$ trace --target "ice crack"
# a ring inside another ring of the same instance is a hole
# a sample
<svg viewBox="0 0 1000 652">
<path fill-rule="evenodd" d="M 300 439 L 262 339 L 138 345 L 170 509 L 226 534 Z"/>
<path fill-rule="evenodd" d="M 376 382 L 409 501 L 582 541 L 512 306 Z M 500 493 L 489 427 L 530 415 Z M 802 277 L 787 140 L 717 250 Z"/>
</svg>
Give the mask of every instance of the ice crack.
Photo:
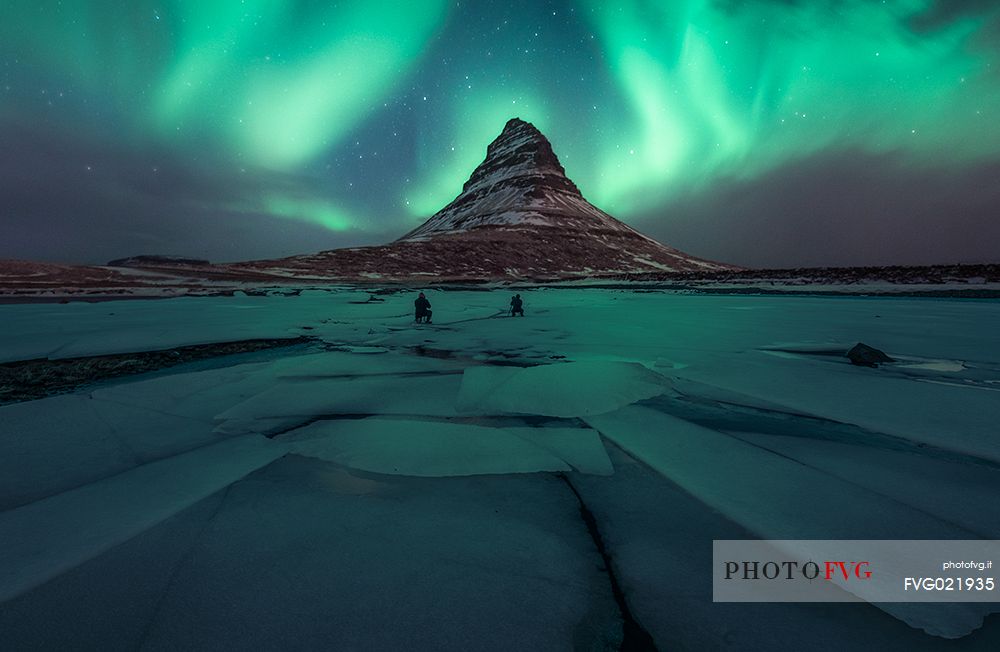
<svg viewBox="0 0 1000 652">
<path fill-rule="evenodd" d="M 619 649 L 624 652 L 639 651 L 656 651 L 656 646 L 651 636 L 634 617 L 631 612 L 615 571 L 610 554 L 605 545 L 596 520 L 576 488 L 565 474 L 559 473 L 559 477 L 573 493 L 579 504 L 581 517 L 585 524 L 592 540 L 603 560 L 605 572 L 608 576 L 614 598 L 618 606 L 623 623 L 623 638 Z"/>
</svg>

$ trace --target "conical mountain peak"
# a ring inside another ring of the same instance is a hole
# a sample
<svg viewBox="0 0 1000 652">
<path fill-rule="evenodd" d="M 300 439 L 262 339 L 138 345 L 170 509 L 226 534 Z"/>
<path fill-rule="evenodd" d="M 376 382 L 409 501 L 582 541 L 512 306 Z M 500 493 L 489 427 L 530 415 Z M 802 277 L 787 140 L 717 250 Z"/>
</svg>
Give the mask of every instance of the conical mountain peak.
<svg viewBox="0 0 1000 652">
<path fill-rule="evenodd" d="M 508 184 L 516 183 L 523 187 L 549 186 L 579 195 L 579 190 L 565 175 L 565 171 L 554 152 L 548 139 L 532 124 L 516 117 L 507 122 L 502 132 L 487 148 L 486 159 L 477 167 L 463 187 L 463 193 L 490 184 L 502 181 Z"/>
<path fill-rule="evenodd" d="M 487 148 L 487 156 L 498 150 L 502 150 L 513 143 L 521 145 L 532 144 L 538 148 L 552 152 L 551 144 L 536 126 L 519 118 L 512 118 L 505 125 L 500 134 Z"/>
<path fill-rule="evenodd" d="M 516 117 L 508 120 L 500 134 L 494 142 L 515 138 L 527 138 L 536 139 L 540 141 L 547 141 L 543 134 L 531 123 Z"/>
<path fill-rule="evenodd" d="M 475 169 L 458 196 L 420 226 L 393 243 L 384 246 L 344 249 L 279 261 L 282 269 L 314 268 L 320 266 L 369 279 L 374 278 L 413 280 L 418 276 L 452 280 L 536 278 L 577 278 L 581 276 L 724 269 L 728 266 L 698 259 L 651 239 L 589 203 L 566 174 L 547 138 L 532 123 L 513 117 L 488 146 L 484 161 Z"/>
<path fill-rule="evenodd" d="M 471 174 L 458 197 L 422 225 L 404 236 L 401 240 L 421 239 L 456 232 L 463 232 L 483 226 L 498 226 L 515 227 L 519 225 L 553 226 L 561 222 L 559 215 L 570 213 L 576 218 L 583 214 L 599 221 L 610 220 L 623 228 L 627 228 L 586 202 L 577 187 L 566 175 L 547 138 L 532 123 L 514 117 L 507 122 L 499 136 L 488 145 L 485 159 Z"/>
<path fill-rule="evenodd" d="M 515 117 L 507 122 L 498 137 L 488 145 L 485 159 L 473 172 L 457 198 L 396 243 L 428 245 L 420 251 L 448 250 L 461 257 L 482 258 L 491 265 L 506 265 L 513 269 L 530 269 L 532 273 L 548 273 L 555 269 L 636 271 L 694 269 L 720 266 L 696 259 L 645 236 L 589 203 L 566 174 L 547 138 L 533 124 Z"/>
<path fill-rule="evenodd" d="M 537 128 L 533 124 L 518 117 L 515 117 L 508 120 L 501 133 L 501 136 L 512 132 L 531 131 L 539 135 L 541 135 Z"/>
</svg>

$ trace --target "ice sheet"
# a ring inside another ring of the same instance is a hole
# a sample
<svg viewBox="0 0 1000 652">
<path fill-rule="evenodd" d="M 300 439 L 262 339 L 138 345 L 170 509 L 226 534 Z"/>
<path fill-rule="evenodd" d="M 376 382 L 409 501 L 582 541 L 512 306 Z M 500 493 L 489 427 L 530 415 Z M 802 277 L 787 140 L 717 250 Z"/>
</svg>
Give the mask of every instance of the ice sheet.
<svg viewBox="0 0 1000 652">
<path fill-rule="evenodd" d="M 698 582 L 699 574 L 670 574 L 671 560 L 697 560 L 715 535 L 897 537 L 997 535 L 974 516 L 997 511 L 984 502 L 1000 490 L 989 464 L 959 470 L 963 456 L 997 460 L 996 418 L 1000 383 L 1000 303 L 994 301 L 669 295 L 609 290 L 523 290 L 526 318 L 500 318 L 512 292 L 433 292 L 435 325 L 412 324 L 412 292 L 386 296 L 386 302 L 355 304 L 368 293 L 307 291 L 300 297 L 227 297 L 91 304 L 1 306 L 0 359 L 116 352 L 280 334 L 309 334 L 339 350 L 299 357 L 275 350 L 273 363 L 202 372 L 171 373 L 147 381 L 104 383 L 87 405 L 81 395 L 0 409 L 0 482 L 5 495 L 22 503 L 72 489 L 0 515 L 6 518 L 93 487 L 143 470 L 142 461 L 228 436 L 251 432 L 273 434 L 328 415 L 401 415 L 455 420 L 462 370 L 470 367 L 468 397 L 478 402 L 476 423 L 510 424 L 501 415 L 572 415 L 629 405 L 647 392 L 670 392 L 655 371 L 671 379 L 676 390 L 739 419 L 746 405 L 773 412 L 796 442 L 761 434 L 752 444 L 721 433 L 682 436 L 677 448 L 662 452 L 641 436 L 647 418 L 630 421 L 637 405 L 589 418 L 631 441 L 636 452 L 672 478 L 634 491 L 610 475 L 595 435 L 500 428 L 500 441 L 534 445 L 546 459 L 588 473 L 567 473 L 572 482 L 608 483 L 598 518 L 636 615 L 655 623 L 668 648 L 786 646 L 813 640 L 789 629 L 791 621 L 812 633 L 828 626 L 871 630 L 873 650 L 899 643 L 918 650 L 942 643 L 866 607 L 851 611 L 827 606 L 721 611 L 683 581 Z M 488 482 L 495 498 L 476 525 L 523 514 L 521 501 L 547 501 L 552 479 L 544 473 L 433 479 L 356 473 L 322 460 L 288 456 L 289 482 L 275 502 L 270 466 L 260 491 L 225 507 L 226 523 L 208 539 L 211 555 L 199 557 L 200 538 L 191 533 L 192 569 L 183 562 L 152 626 L 146 611 L 137 616 L 152 641 L 167 647 L 186 641 L 181 622 L 190 617 L 221 638 L 271 618 L 280 634 L 335 631 L 350 639 L 350 626 L 296 615 L 302 603 L 286 583 L 320 577 L 358 589 L 337 603 L 324 581 L 315 584 L 316 614 L 348 613 L 365 627 L 386 629 L 387 644 L 413 643 L 392 638 L 393 624 L 417 622 L 416 611 L 383 608 L 376 598 L 350 601 L 371 584 L 373 562 L 351 576 L 351 561 L 378 548 L 378 536 L 398 536 L 391 519 L 412 518 L 410 536 L 427 534 L 418 527 L 455 506 L 457 487 L 474 494 Z M 558 519 L 579 519 L 578 507 L 559 484 L 559 498 L 522 532 L 507 520 L 500 524 L 527 536 L 501 566 L 485 566 L 493 529 L 482 540 L 465 538 L 469 521 L 448 520 L 440 539 L 459 542 L 435 556 L 435 540 L 378 577 L 395 587 L 419 577 L 420 599 L 459 596 L 426 620 L 427 633 L 461 614 L 485 623 L 480 631 L 505 631 L 507 649 L 565 646 L 575 623 L 587 622 L 587 592 L 559 607 L 574 574 L 545 574 L 532 529 Z M 65 603 L 68 623 L 81 605 L 101 605 L 111 570 L 129 568 L 139 583 L 162 575 L 129 558 L 125 546 L 109 550 L 100 571 L 64 573 L 37 590 L 38 620 L 28 607 L 0 610 L 4 631 L 21 620 L 64 632 L 45 609 Z M 47 512 L 38 539 L 119 519 L 118 497 L 98 495 L 94 503 L 83 501 Z M 861 340 L 905 361 L 959 361 L 927 367 L 853 368 L 837 355 L 811 356 L 803 350 L 842 350 Z M 511 591 L 527 605 L 515 581 L 496 584 L 496 599 L 475 606 L 466 569 L 493 569 L 473 578 L 545 575 L 526 592 L 542 597 L 523 610 L 511 604 Z M 790 430 L 804 414 L 858 426 L 849 444 L 827 444 Z M 124 484 L 136 504 L 173 503 L 169 482 Z M 519 367 L 481 369 L 483 361 L 539 366 L 552 382 L 503 385 L 523 373 Z M 848 501 L 858 524 L 819 515 L 807 500 Z M 864 447 L 864 433 L 885 433 L 914 443 L 907 452 Z M 697 496 L 667 528 L 642 520 L 669 517 L 679 495 Z M 344 512 L 326 513 L 330 490 L 358 498 Z M 982 636 L 966 642 L 989 647 L 996 639 L 998 627 L 989 620 Z M 947 623 L 951 634 L 974 627 L 975 616 Z M 508 484 L 525 481 L 545 490 L 515 493 Z M 306 524 L 325 544 L 295 538 Z M 410 496 L 377 517 L 365 511 Z M 173 559 L 153 546 L 145 560 Z M 416 482 L 460 483 L 429 491 Z M 949 463 L 934 459 L 935 447 L 950 450 Z M 216 601 L 220 590 L 233 598 L 233 609 Z M 782 347 L 796 352 L 780 358 L 764 351 Z M 76 630 L 85 641 L 89 627 L 81 615 Z M 762 623 L 740 622 L 740 613 L 757 614 Z M 86 613 L 117 613 L 122 602 Z M 80 593 L 61 582 L 79 576 Z M 390 500 L 384 486 L 404 482 Z M 608 364 L 633 371 L 606 374 Z M 660 546 L 644 533 L 669 538 Z M 538 605 L 557 605 L 540 617 Z"/>
<path fill-rule="evenodd" d="M 217 442 L 220 436 L 212 433 L 212 423 L 140 407 L 92 399 L 84 395 L 64 395 L 0 407 L 0 509 L 7 509 L 121 472 L 144 463 Z"/>
<path fill-rule="evenodd" d="M 135 381 L 126 377 L 115 385 L 101 387 L 89 393 L 93 398 L 111 403 L 137 406 L 170 414 L 198 419 L 208 422 L 224 407 L 231 406 L 273 385 L 275 363 L 249 363 L 216 369 L 171 373 L 151 378 Z M 293 360 L 301 356 L 290 356 L 283 361 Z"/>
<path fill-rule="evenodd" d="M 1000 539 L 1000 503 L 996 499 L 1000 481 L 1000 469 L 976 463 L 939 459 L 934 452 L 923 449 L 912 451 L 883 450 L 862 445 L 812 439 L 805 433 L 801 436 L 787 436 L 756 433 L 733 433 L 737 437 L 908 505 L 913 506 L 946 522 L 952 523 L 984 539 Z"/>
<path fill-rule="evenodd" d="M 723 362 L 710 361 L 675 371 L 677 375 L 783 406 L 789 410 L 818 416 L 1000 462 L 1000 445 L 996 417 L 1000 412 L 1000 393 L 979 388 L 929 382 L 895 373 L 889 368 L 872 369 L 852 366 L 839 359 L 809 360 L 799 357 L 787 359 L 751 352 L 736 359 Z"/>
<path fill-rule="evenodd" d="M 634 617 L 650 632 L 659 650 L 922 650 L 955 650 L 955 642 L 931 637 L 866 603 L 716 603 L 712 601 L 712 550 L 711 539 L 743 539 L 752 537 L 743 527 L 698 500 L 695 496 L 612 445 L 608 450 L 615 467 L 614 476 L 577 475 L 570 478 L 598 524 Z"/>
<path fill-rule="evenodd" d="M 504 428 L 505 432 L 514 434 L 548 451 L 568 464 L 577 471 L 590 474 L 609 475 L 615 471 L 598 434 L 595 430 L 583 428 L 537 427 L 535 428 Z"/>
<path fill-rule="evenodd" d="M 465 412 L 541 415 L 559 417 L 571 417 L 604 413 L 669 391 L 669 383 L 666 378 L 636 363 L 609 361 L 586 361 L 544 365 L 526 368 L 485 366 L 468 368 L 464 373 L 458 399 L 458 410 Z"/>
<path fill-rule="evenodd" d="M 12 649 L 202 649 L 485 650 L 618 649 L 621 625 L 608 580 L 572 493 L 560 480 L 542 475 L 411 478 L 353 473 L 330 463 L 292 455 L 281 459 L 152 530 L 0 608 L 0 629 Z"/>
<path fill-rule="evenodd" d="M 139 533 L 286 453 L 285 446 L 257 436 L 245 436 L 139 467 L 126 472 L 0 514 L 0 601 L 6 600 L 55 576 Z"/>
<path fill-rule="evenodd" d="M 275 376 L 281 379 L 293 379 L 300 378 L 317 379 L 367 375 L 410 374 L 417 373 L 428 374 L 438 371 L 460 371 L 468 362 L 415 355 L 411 352 L 399 353 L 366 354 L 338 351 L 331 351 L 287 358 L 276 362 L 273 367 Z"/>
<path fill-rule="evenodd" d="M 282 436 L 280 441 L 287 442 L 292 452 L 339 463 L 352 468 L 379 473 L 429 477 L 470 475 L 569 471 L 570 467 L 560 458 L 512 433 L 500 429 L 443 422 L 377 418 L 317 422 Z"/>
<path fill-rule="evenodd" d="M 349 414 L 359 415 L 392 414 L 443 416 L 457 415 L 454 406 L 461 378 L 458 374 L 422 377 L 362 377 L 345 379 L 286 380 L 218 414 L 218 420 Z"/>
<path fill-rule="evenodd" d="M 890 498 L 742 440 L 642 406 L 630 406 L 610 414 L 585 418 L 588 423 L 621 447 L 732 520 L 743 525 L 762 539 L 953 539 L 976 538 L 975 534 Z M 950 638 L 963 636 L 981 626 L 983 617 L 997 609 L 995 605 L 973 603 L 937 605 L 899 603 L 877 606 L 911 625 L 936 635 Z"/>
</svg>

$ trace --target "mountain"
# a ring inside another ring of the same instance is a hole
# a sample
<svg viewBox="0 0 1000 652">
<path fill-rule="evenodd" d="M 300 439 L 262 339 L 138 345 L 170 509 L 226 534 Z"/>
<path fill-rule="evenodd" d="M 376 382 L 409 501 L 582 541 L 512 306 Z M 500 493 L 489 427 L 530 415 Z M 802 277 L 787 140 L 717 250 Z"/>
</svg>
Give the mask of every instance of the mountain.
<svg viewBox="0 0 1000 652">
<path fill-rule="evenodd" d="M 259 272 L 272 269 L 284 274 L 332 274 L 339 277 L 353 277 L 406 279 L 428 275 L 440 280 L 553 279 L 642 273 L 729 270 L 733 267 L 703 260 L 662 244 L 642 234 L 589 203 L 565 173 L 547 138 L 531 124 L 516 118 L 508 121 L 501 134 L 488 146 L 485 160 L 475 169 L 459 196 L 421 225 L 389 245 L 335 250 L 272 261 L 258 261 L 238 265 Z"/>
<path fill-rule="evenodd" d="M 419 227 L 402 237 L 400 241 L 417 241 L 448 234 L 463 233 L 482 227 L 497 227 L 512 228 L 542 234 L 548 229 L 583 231 L 592 234 L 606 234 L 638 235 L 635 231 L 595 207 L 585 200 L 577 187 L 566 175 L 548 140 L 531 124 L 515 118 L 509 121 L 498 138 L 488 146 L 486 158 L 474 171 L 458 197 Z"/>
<path fill-rule="evenodd" d="M 201 259 L 197 259 L 180 256 L 168 255 L 153 255 L 146 254 L 117 259 L 108 262 L 105 266 L 114 267 L 135 267 L 139 268 L 160 267 L 206 267 L 211 265 L 210 261 Z"/>
</svg>

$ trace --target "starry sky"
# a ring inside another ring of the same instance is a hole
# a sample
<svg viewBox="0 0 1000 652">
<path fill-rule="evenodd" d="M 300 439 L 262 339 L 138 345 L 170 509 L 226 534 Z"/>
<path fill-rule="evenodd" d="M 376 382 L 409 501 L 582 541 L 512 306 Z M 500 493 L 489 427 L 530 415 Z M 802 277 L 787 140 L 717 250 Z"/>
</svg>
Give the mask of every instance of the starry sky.
<svg viewBox="0 0 1000 652">
<path fill-rule="evenodd" d="M 455 197 L 509 117 L 532 121 L 548 136 L 568 173 L 589 201 L 651 236 L 696 255 L 748 266 L 915 264 L 999 261 L 1000 252 L 1000 4 L 994 0 L 665 0 L 345 1 L 293 0 L 0 0 L 0 257 L 90 263 L 141 253 L 176 254 L 229 262 L 391 241 L 420 223 Z"/>
</svg>

